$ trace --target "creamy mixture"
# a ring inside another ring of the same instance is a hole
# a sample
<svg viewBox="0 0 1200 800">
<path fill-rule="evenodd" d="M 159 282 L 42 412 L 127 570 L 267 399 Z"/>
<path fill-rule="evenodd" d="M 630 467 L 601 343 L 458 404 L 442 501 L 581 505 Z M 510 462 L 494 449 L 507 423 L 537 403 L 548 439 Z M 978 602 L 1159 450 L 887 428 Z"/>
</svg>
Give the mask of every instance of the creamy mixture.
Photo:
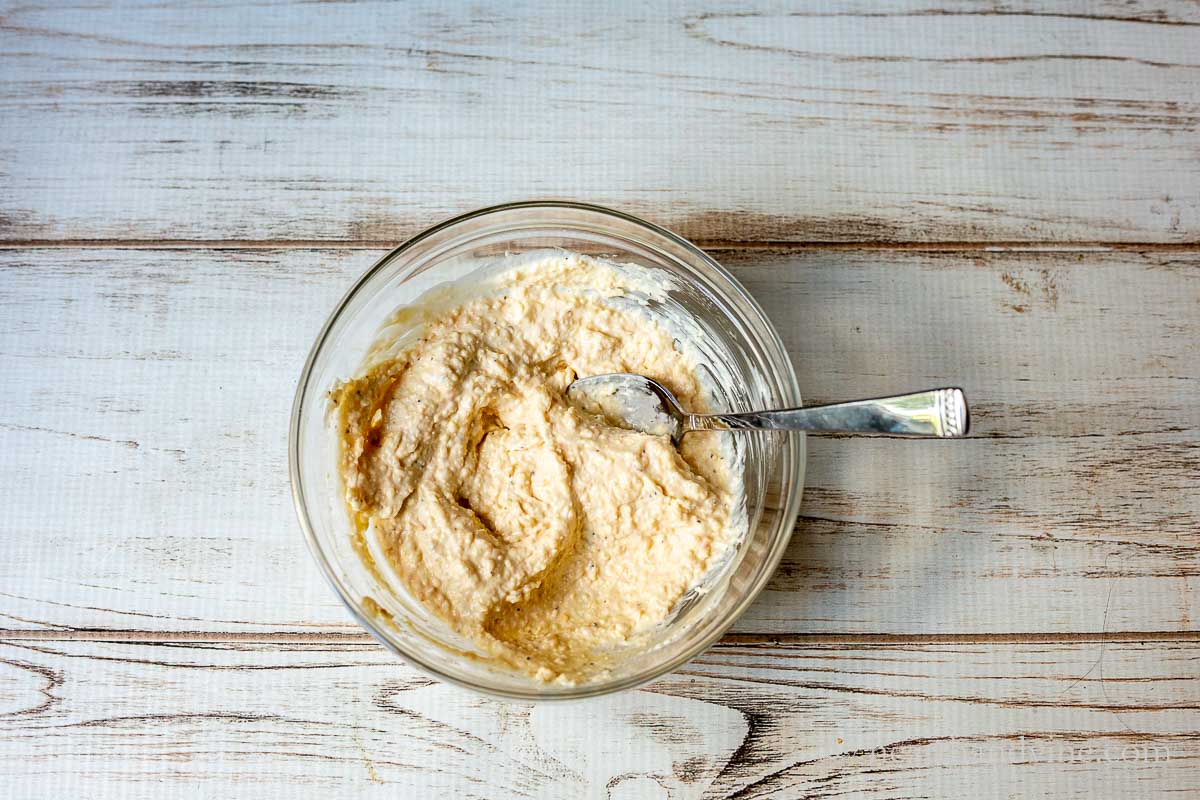
<svg viewBox="0 0 1200 800">
<path fill-rule="evenodd" d="M 675 603 L 696 584 L 737 535 L 738 487 L 715 434 L 690 434 L 678 450 L 668 438 L 619 429 L 568 404 L 564 391 L 575 378 L 618 371 L 644 374 L 666 385 L 688 409 L 706 407 L 692 359 L 677 347 L 672 336 L 635 303 L 623 302 L 632 279 L 626 271 L 584 256 L 560 252 L 493 278 L 476 298 L 430 311 L 401 310 L 426 315 L 416 336 L 379 344 L 360 376 L 333 391 L 342 443 L 341 472 L 348 502 L 362 529 L 370 528 L 406 589 L 489 655 L 543 680 L 580 681 L 599 668 L 597 654 L 663 623 Z"/>
</svg>

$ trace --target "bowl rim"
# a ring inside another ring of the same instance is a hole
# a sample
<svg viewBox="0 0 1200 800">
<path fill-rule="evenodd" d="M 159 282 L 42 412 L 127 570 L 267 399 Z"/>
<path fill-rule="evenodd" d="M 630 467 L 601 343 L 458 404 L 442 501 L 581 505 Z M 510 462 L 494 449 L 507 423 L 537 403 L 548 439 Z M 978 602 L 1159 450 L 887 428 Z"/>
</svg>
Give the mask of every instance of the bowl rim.
<svg viewBox="0 0 1200 800">
<path fill-rule="evenodd" d="M 627 213 L 599 205 L 565 200 L 535 199 L 491 205 L 463 213 L 424 229 L 381 256 L 345 292 L 326 319 L 306 357 L 292 402 L 288 438 L 289 478 L 294 509 L 311 555 L 317 562 L 326 581 L 361 628 L 392 653 L 429 676 L 455 686 L 498 699 L 541 702 L 579 700 L 638 688 L 676 670 L 716 644 L 757 598 L 776 571 L 793 533 L 804 489 L 806 448 L 804 434 L 790 434 L 782 451 L 785 474 L 792 476 L 787 504 L 780 511 L 786 526 L 768 553 L 760 577 L 738 601 L 724 622 L 682 652 L 631 679 L 605 683 L 584 683 L 564 691 L 543 692 L 532 681 L 528 692 L 485 686 L 446 673 L 426 661 L 419 653 L 390 640 L 347 594 L 321 546 L 308 513 L 300 467 L 300 428 L 305 396 L 313 375 L 313 368 L 332 329 L 357 293 L 381 270 L 394 259 L 438 233 L 472 220 L 512 210 L 559 209 L 582 211 L 619 220 L 640 227 L 675 244 L 716 272 L 764 323 L 764 345 L 786 355 L 787 350 L 775 326 L 755 298 L 729 272 L 697 245 L 670 230 Z M 790 358 L 783 358 L 780 373 L 784 391 L 791 394 L 798 408 L 802 403 L 798 383 Z"/>
</svg>

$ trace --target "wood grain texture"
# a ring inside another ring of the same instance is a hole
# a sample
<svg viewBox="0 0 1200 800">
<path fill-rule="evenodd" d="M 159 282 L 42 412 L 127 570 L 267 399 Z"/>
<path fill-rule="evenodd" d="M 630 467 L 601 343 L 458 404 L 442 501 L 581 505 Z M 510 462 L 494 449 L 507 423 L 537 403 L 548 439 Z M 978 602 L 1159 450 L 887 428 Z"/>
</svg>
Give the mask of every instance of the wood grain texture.
<svg viewBox="0 0 1200 800">
<path fill-rule="evenodd" d="M 1037 634 L 1126 631 L 1195 632 L 1200 615 L 1200 505 L 1198 429 L 1200 253 L 936 253 L 758 249 L 716 253 L 764 304 L 791 352 L 808 401 L 826 401 L 948 383 L 966 386 L 976 412 L 974 437 L 960 443 L 811 438 L 807 489 L 793 542 L 769 589 L 735 629 L 743 634 Z M 0 251 L 0 369 L 7 392 L 0 418 L 0 601 L 1 629 L 92 629 L 175 632 L 346 632 L 357 630 L 323 583 L 301 541 L 286 482 L 286 431 L 292 392 L 310 342 L 335 301 L 379 253 L 347 250 L 41 250 Z"/>
<path fill-rule="evenodd" d="M 534 705 L 487 700 L 429 680 L 374 645 L 189 645 L 58 642 L 0 643 L 0 779 L 21 797 L 76 795 L 147 798 L 285 793 L 289 798 L 327 797 L 330 791 L 399 796 L 680 798 L 1012 796 L 1082 798 L 1185 796 L 1200 789 L 1200 643 L 1158 644 L 859 647 L 718 646 L 670 677 L 640 691 L 583 703 Z"/>
<path fill-rule="evenodd" d="M 612 204 L 708 241 L 1025 241 L 1196 242 L 1200 237 L 1200 17 L 1193 2 L 935 3 L 913 0 L 747 6 L 744 2 L 690 2 L 652 9 L 641 4 L 535 4 L 484 2 L 457 9 L 442 3 L 157 3 L 5 3 L 0 13 L 0 128 L 0 239 L 398 240 L 454 212 L 506 200 L 551 196 Z"/>
</svg>

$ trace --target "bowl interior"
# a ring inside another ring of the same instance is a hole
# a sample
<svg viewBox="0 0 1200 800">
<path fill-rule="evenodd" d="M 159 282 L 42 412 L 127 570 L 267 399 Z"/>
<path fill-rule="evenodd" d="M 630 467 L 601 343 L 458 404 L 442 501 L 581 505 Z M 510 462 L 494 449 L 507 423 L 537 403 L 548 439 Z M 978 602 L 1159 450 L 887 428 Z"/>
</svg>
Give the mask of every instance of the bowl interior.
<svg viewBox="0 0 1200 800">
<path fill-rule="evenodd" d="M 668 624 L 620 653 L 606 676 L 578 686 L 542 684 L 494 665 L 406 592 L 380 559 L 365 559 L 344 504 L 337 469 L 337 436 L 329 422 L 328 390 L 355 374 L 386 320 L 398 306 L 411 304 L 432 288 L 548 248 L 579 252 L 664 273 L 670 288 L 650 313 L 677 322 L 680 345 L 693 348 L 714 409 L 749 410 L 801 404 L 789 361 L 777 335 L 758 306 L 725 271 L 695 247 L 669 233 L 625 215 L 593 207 L 544 203 L 511 205 L 477 212 L 435 227 L 384 257 L 354 286 L 331 317 L 311 353 L 296 396 L 290 442 L 293 490 L 300 519 L 316 558 L 343 601 L 366 629 L 404 658 L 440 677 L 488 693 L 520 698 L 583 697 L 638 685 L 670 670 L 711 644 L 743 611 L 778 564 L 796 516 L 803 479 L 803 436 L 776 433 L 724 434 L 732 460 L 743 473 L 747 532 L 697 590 L 688 593 L 677 605 Z"/>
</svg>

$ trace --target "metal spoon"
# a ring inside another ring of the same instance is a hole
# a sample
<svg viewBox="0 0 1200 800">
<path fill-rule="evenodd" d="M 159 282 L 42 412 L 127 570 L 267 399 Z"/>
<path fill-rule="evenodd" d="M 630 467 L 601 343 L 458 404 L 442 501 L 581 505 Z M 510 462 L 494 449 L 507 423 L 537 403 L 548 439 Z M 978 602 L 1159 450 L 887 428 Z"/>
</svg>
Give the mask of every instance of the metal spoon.
<svg viewBox="0 0 1200 800">
<path fill-rule="evenodd" d="M 617 373 L 577 379 L 567 389 L 569 401 L 583 410 L 601 416 L 616 426 L 658 435 L 668 435 L 677 443 L 687 432 L 709 430 L 796 430 L 861 434 L 884 434 L 909 437 L 957 438 L 966 435 L 969 425 L 968 409 L 963 392 L 957 388 L 943 388 L 905 395 L 802 408 L 739 413 L 693 414 L 683 410 L 674 395 L 660 383 L 640 375 Z"/>
</svg>

